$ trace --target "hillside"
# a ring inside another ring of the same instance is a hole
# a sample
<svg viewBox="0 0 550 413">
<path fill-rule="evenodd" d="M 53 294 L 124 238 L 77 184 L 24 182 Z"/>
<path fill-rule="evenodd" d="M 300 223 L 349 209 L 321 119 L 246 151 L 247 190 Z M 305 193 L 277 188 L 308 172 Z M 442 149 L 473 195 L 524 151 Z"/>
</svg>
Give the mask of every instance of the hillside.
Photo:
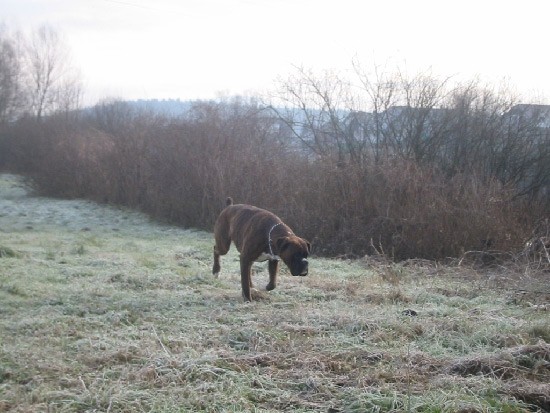
<svg viewBox="0 0 550 413">
<path fill-rule="evenodd" d="M 426 262 L 387 263 L 366 259 L 352 261 L 311 258 L 310 276 L 293 278 L 283 269 L 277 290 L 266 293 L 267 271 L 265 263 L 256 265 L 257 300 L 251 304 L 242 303 L 238 270 L 238 256 L 234 249 L 223 258 L 220 279 L 211 277 L 212 234 L 161 225 L 136 212 L 104 206 L 87 201 L 50 199 L 35 196 L 18 176 L 4 174 L 0 176 L 0 412 L 181 412 L 185 411 L 328 412 L 509 412 L 550 411 L 550 336 L 548 274 L 528 274 L 500 267 L 484 274 L 462 266 L 444 267 Z"/>
</svg>

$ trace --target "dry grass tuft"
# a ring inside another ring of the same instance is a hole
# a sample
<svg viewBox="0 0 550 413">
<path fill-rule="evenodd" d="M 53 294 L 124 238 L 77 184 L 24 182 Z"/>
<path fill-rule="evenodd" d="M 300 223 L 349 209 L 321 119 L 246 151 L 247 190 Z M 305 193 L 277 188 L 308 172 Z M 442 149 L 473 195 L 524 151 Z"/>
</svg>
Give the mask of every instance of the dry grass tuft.
<svg viewBox="0 0 550 413">
<path fill-rule="evenodd" d="M 512 382 L 504 384 L 502 391 L 532 407 L 533 410 L 537 409 L 538 410 L 544 412 L 550 411 L 550 384 L 537 382 L 536 381 L 522 380 L 523 381 Z"/>
<path fill-rule="evenodd" d="M 485 356 L 470 357 L 453 362 L 445 369 L 451 374 L 457 374 L 463 376 L 482 376 L 500 380 L 504 392 L 530 405 L 547 411 L 550 406 L 550 372 L 550 344 L 541 342 L 540 344 L 519 346 L 502 352 Z"/>
</svg>

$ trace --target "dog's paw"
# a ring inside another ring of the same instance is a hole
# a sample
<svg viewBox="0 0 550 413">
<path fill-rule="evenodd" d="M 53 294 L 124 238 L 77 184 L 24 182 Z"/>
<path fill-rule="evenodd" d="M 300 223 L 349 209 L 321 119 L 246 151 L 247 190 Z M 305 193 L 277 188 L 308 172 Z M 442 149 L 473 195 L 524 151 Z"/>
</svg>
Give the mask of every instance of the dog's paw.
<svg viewBox="0 0 550 413">
<path fill-rule="evenodd" d="M 214 272 L 213 274 L 214 278 L 219 278 L 219 276 L 220 272 Z"/>
</svg>

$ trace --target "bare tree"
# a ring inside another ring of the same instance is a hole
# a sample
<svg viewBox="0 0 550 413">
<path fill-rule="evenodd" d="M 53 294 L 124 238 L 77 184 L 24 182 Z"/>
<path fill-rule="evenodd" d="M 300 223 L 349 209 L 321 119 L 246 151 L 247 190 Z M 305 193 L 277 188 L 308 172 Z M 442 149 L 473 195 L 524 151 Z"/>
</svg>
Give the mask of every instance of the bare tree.
<svg viewBox="0 0 550 413">
<path fill-rule="evenodd" d="M 70 64 L 69 53 L 59 34 L 51 27 L 45 25 L 33 32 L 27 47 L 27 69 L 29 80 L 29 93 L 32 111 L 38 120 L 44 115 L 59 110 L 69 110 L 78 107 L 81 94 L 81 84 L 78 76 Z"/>
<path fill-rule="evenodd" d="M 13 119 L 20 111 L 24 104 L 24 99 L 22 79 L 22 62 L 21 45 L 18 37 L 9 33 L 6 25 L 0 25 L 0 124 L 1 124 Z"/>
<path fill-rule="evenodd" d="M 393 125 L 389 109 L 399 105 L 401 101 L 399 90 L 399 80 L 397 76 L 389 73 L 375 65 L 373 73 L 368 73 L 365 69 L 358 61 L 353 61 L 354 70 L 360 85 L 361 92 L 366 94 L 365 111 L 372 111 L 371 124 L 365 126 L 365 134 L 370 137 L 370 144 L 375 162 L 378 163 L 384 156 L 388 154 L 395 145 L 392 139 L 391 128 Z"/>
<path fill-rule="evenodd" d="M 351 84 L 334 72 L 326 72 L 321 76 L 316 76 L 312 71 L 301 68 L 297 68 L 297 75 L 281 82 L 279 92 L 275 99 L 283 105 L 282 109 L 275 104 L 270 105 L 277 115 L 294 137 L 309 151 L 322 158 L 330 159 L 342 165 L 349 162 L 357 164 L 362 162 L 365 154 L 365 135 L 356 133 L 356 128 L 349 128 L 351 118 L 349 113 L 356 113 L 358 108 L 357 101 L 351 90 Z"/>
<path fill-rule="evenodd" d="M 358 84 L 354 86 L 351 82 L 329 71 L 319 78 L 310 71 L 300 68 L 296 76 L 282 83 L 279 98 L 288 109 L 275 109 L 279 117 L 303 145 L 319 156 L 332 159 L 341 165 L 348 163 L 361 166 L 371 159 L 376 163 L 389 156 L 425 163 L 434 161 L 443 143 L 445 127 L 440 106 L 445 99 L 447 79 L 439 79 L 425 72 L 409 79 L 401 73 L 391 74 L 380 73 L 376 67 L 374 76 L 365 72 L 356 62 L 354 66 Z"/>
<path fill-rule="evenodd" d="M 495 178 L 503 185 L 515 188 L 518 195 L 531 197 L 542 195 L 547 197 L 550 180 L 549 165 L 550 110 L 547 105 L 517 105 L 518 97 L 504 84 L 498 88 L 482 84 L 477 80 L 450 86 L 450 78 L 438 78 L 427 72 L 408 77 L 400 71 L 386 72 L 375 66 L 373 72 L 367 72 L 355 61 L 356 85 L 330 71 L 319 77 L 300 67 L 296 74 L 280 84 L 278 99 L 283 105 L 273 108 L 292 139 L 306 148 L 306 152 L 339 165 L 351 164 L 363 167 L 370 163 L 381 164 L 388 160 L 399 159 L 424 167 L 435 168 L 449 178 L 462 174 L 475 176 L 489 182 Z"/>
</svg>

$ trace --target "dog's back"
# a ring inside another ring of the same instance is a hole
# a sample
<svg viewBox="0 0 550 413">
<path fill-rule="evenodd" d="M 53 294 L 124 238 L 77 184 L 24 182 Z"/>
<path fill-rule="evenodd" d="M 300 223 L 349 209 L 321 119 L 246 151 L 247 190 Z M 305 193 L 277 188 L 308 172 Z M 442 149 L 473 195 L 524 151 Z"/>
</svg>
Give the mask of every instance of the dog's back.
<svg viewBox="0 0 550 413">
<path fill-rule="evenodd" d="M 281 221 L 276 215 L 266 210 L 253 206 L 245 204 L 233 204 L 231 198 L 228 198 L 226 207 L 220 214 L 216 222 L 214 231 L 217 242 L 218 240 L 223 247 L 233 241 L 238 250 L 242 253 L 242 248 L 245 243 L 245 239 L 257 244 L 264 242 L 267 237 L 267 232 L 270 227 Z M 256 231 L 259 228 L 266 228 L 265 233 Z"/>
</svg>

